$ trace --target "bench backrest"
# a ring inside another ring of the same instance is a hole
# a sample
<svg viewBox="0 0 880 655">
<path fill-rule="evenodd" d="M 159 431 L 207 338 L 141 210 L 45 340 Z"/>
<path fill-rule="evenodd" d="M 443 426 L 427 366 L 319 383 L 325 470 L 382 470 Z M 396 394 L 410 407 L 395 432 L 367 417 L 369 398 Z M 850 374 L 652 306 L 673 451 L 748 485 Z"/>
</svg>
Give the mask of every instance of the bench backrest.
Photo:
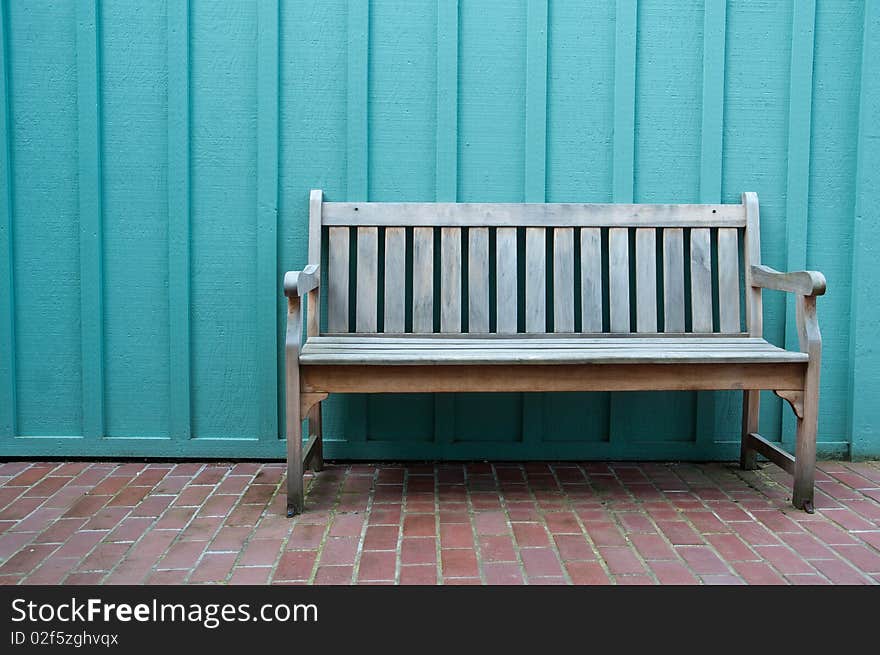
<svg viewBox="0 0 880 655">
<path fill-rule="evenodd" d="M 311 192 L 309 263 L 321 264 L 321 283 L 327 290 L 327 332 L 334 333 L 587 333 L 761 333 L 760 292 L 750 288 L 749 266 L 760 263 L 757 195 L 745 193 L 742 204 L 695 205 L 601 204 L 511 204 L 324 202 L 321 190 Z M 310 321 L 310 332 L 317 330 L 317 322 Z"/>
</svg>

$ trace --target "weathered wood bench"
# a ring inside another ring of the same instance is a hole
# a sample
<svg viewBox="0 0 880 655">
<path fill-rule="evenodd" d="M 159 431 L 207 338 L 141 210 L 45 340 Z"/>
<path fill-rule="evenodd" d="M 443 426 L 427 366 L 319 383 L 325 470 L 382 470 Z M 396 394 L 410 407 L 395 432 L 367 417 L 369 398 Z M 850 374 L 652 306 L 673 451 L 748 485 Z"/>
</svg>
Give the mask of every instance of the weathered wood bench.
<svg viewBox="0 0 880 655">
<path fill-rule="evenodd" d="M 743 390 L 742 468 L 753 469 L 759 453 L 794 475 L 792 502 L 797 507 L 812 511 L 821 345 L 815 298 L 825 292 L 825 278 L 818 272 L 781 273 L 760 264 L 758 199 L 754 193 L 743 193 L 742 204 L 689 205 L 511 204 L 326 202 L 320 190 L 310 195 L 309 264 L 302 271 L 286 273 L 283 286 L 288 302 L 286 362 L 288 477 L 288 515 L 303 510 L 303 468 L 321 469 L 321 401 L 331 393 L 697 390 Z M 762 288 L 795 293 L 800 352 L 776 348 L 762 338 Z M 759 390 L 772 390 L 789 402 L 797 417 L 797 437 L 794 457 L 758 434 Z M 327 331 L 320 331 L 320 283 L 327 287 Z M 301 298 L 307 296 L 307 337 L 303 345 Z M 303 418 L 308 417 L 310 438 L 303 448 L 301 431 Z M 326 251 L 327 273 L 322 275 L 321 258 Z"/>
</svg>

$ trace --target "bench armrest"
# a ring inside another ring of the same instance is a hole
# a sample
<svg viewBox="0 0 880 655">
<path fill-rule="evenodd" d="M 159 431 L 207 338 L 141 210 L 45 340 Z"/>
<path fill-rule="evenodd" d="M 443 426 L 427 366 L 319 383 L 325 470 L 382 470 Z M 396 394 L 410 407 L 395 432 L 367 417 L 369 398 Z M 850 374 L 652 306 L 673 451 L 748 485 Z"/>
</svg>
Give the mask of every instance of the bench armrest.
<svg viewBox="0 0 880 655">
<path fill-rule="evenodd" d="M 310 264 L 300 271 L 288 271 L 284 277 L 283 284 L 284 294 L 288 297 L 302 297 L 319 286 L 319 266 L 315 264 Z"/>
<path fill-rule="evenodd" d="M 818 296 L 826 293 L 826 281 L 824 275 L 817 271 L 801 271 L 784 273 L 763 265 L 752 265 L 751 270 L 751 286 L 788 292 L 804 296 Z"/>
</svg>

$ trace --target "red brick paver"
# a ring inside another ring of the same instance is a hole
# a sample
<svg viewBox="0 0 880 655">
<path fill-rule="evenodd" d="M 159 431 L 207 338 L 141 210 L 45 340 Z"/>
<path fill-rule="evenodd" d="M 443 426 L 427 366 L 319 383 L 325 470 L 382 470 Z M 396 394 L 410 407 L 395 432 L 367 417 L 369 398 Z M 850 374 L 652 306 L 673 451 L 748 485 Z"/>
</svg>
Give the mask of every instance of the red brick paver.
<svg viewBox="0 0 880 655">
<path fill-rule="evenodd" d="M 279 463 L 90 463 L 0 462 L 0 584 L 291 584 L 878 584 L 880 573 L 880 462 L 824 462 L 817 472 L 817 511 L 812 516 L 788 506 L 790 478 L 773 465 L 745 473 L 732 464 L 589 463 L 337 464 L 307 478 L 306 513 L 290 521 L 284 514 L 284 465 Z"/>
</svg>

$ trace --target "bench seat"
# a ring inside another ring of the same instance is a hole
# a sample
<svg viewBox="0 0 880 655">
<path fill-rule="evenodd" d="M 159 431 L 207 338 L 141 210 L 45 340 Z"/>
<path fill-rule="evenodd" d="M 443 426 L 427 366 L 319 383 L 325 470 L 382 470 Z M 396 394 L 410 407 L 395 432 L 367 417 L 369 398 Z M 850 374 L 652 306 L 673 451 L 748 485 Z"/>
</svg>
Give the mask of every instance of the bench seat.
<svg viewBox="0 0 880 655">
<path fill-rule="evenodd" d="M 721 363 L 741 364 L 795 363 L 809 361 L 806 353 L 781 349 L 761 338 L 743 337 L 704 337 L 592 336 L 533 335 L 509 338 L 486 335 L 420 337 L 405 335 L 390 337 L 347 335 L 309 337 L 302 349 L 299 360 L 300 365 L 401 365 L 584 364 L 678 364 Z"/>
</svg>

